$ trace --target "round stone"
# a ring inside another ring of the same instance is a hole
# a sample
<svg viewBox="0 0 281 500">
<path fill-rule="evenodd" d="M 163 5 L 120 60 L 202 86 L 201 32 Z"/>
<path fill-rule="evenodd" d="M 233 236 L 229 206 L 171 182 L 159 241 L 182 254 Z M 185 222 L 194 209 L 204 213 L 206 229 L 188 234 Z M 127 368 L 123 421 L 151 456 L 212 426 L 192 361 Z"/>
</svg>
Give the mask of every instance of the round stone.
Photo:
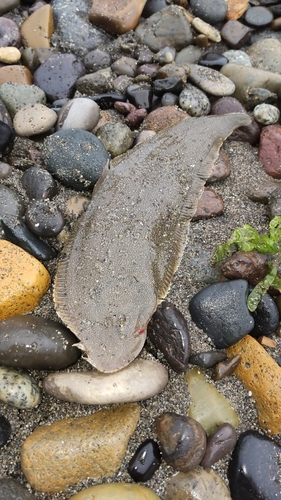
<svg viewBox="0 0 281 500">
<path fill-rule="evenodd" d="M 94 72 L 99 70 L 110 66 L 112 61 L 111 59 L 111 55 L 107 51 L 97 48 L 93 50 L 92 50 L 85 55 L 84 60 L 84 64 L 88 71 L 90 72 Z"/>
<path fill-rule="evenodd" d="M 201 90 L 190 84 L 186 84 L 184 90 L 180 93 L 179 98 L 179 103 L 182 109 L 192 116 L 197 117 L 207 115 L 209 114 L 211 106 L 210 102 L 207 96 Z"/>
<path fill-rule="evenodd" d="M 147 439 L 139 446 L 134 454 L 130 460 L 128 467 L 128 471 L 131 477 L 137 482 L 145 482 L 152 478 L 153 474 L 160 467 L 161 461 L 161 455 L 159 447 L 156 441 L 152 439 Z"/>
<path fill-rule="evenodd" d="M 97 181 L 109 160 L 109 156 L 102 142 L 94 135 L 87 131 L 79 129 L 67 129 L 56 132 L 45 140 L 43 151 L 43 157 L 47 170 L 51 173 L 61 182 L 69 187 L 80 191 L 85 189 L 90 190 Z"/>
<path fill-rule="evenodd" d="M 57 114 L 52 110 L 46 106 L 38 103 L 33 105 L 27 106 L 19 110 L 16 114 L 13 121 L 15 132 L 20 136 L 27 137 L 39 134 L 42 134 L 50 130 L 55 124 L 57 120 Z"/>
<path fill-rule="evenodd" d="M 0 62 L 7 64 L 15 64 L 20 60 L 21 56 L 21 54 L 19 50 L 15 47 L 0 47 Z"/>
<path fill-rule="evenodd" d="M 133 137 L 130 128 L 126 125 L 119 122 L 109 122 L 99 128 L 97 132 L 97 136 L 103 144 L 106 149 L 111 155 L 113 157 L 118 156 L 126 152 L 131 146 Z"/>
<path fill-rule="evenodd" d="M 262 124 L 263 125 L 272 125 L 278 122 L 278 121 L 280 117 L 280 112 L 278 108 L 272 105 L 264 103 L 263 103 L 256 106 L 255 107 L 253 111 L 253 115 L 256 121 Z"/>
<path fill-rule="evenodd" d="M 35 234 L 39 236 L 46 237 L 54 237 L 58 235 L 62 230 L 64 226 L 64 218 L 62 213 L 54 202 L 48 199 L 39 199 L 37 200 L 31 200 L 26 210 L 25 217 L 26 223 L 30 230 Z"/>
<path fill-rule="evenodd" d="M 273 38 L 264 38 L 254 43 L 248 48 L 247 53 L 251 60 L 253 66 L 263 70 L 270 71 L 276 73 L 281 73 L 281 42 Z"/>
<path fill-rule="evenodd" d="M 37 383 L 33 378 L 26 373 L 22 373 L 12 368 L 1 366 L 0 369 L 0 401 L 12 407 L 25 410 L 37 406 L 41 400 L 41 393 Z"/>
<path fill-rule="evenodd" d="M 23 175 L 21 180 L 23 188 L 24 188 L 29 199 L 45 199 L 47 198 L 52 199 L 57 191 L 56 185 L 54 180 L 51 174 L 46 170 L 40 167 L 34 166 L 26 170 Z"/>
<path fill-rule="evenodd" d="M 57 130 L 73 129 L 77 128 L 89 131 L 93 130 L 96 126 L 99 120 L 100 116 L 100 109 L 97 103 L 91 99 L 83 98 L 77 98 L 67 102 L 61 109 L 58 114 Z"/>
<path fill-rule="evenodd" d="M 134 77 L 136 73 L 137 65 L 137 60 L 133 58 L 124 56 L 119 59 L 116 60 L 111 66 L 112 71 L 113 71 L 118 75 L 126 75 L 130 77 Z"/>
<path fill-rule="evenodd" d="M 273 21 L 274 17 L 271 11 L 265 7 L 261 6 L 254 6 L 247 9 L 244 16 L 245 20 L 249 25 L 257 28 L 261 28 L 266 26 L 268 25 Z"/>
<path fill-rule="evenodd" d="M 0 448 L 4 446 L 8 441 L 10 437 L 11 433 L 11 425 L 7 418 L 3 415 L 0 415 Z M 0 495 L 1 493 L 1 483 L 0 485 Z"/>
<path fill-rule="evenodd" d="M 19 28 L 16 22 L 12 20 L 5 17 L 0 17 L 0 47 L 15 47 L 20 48 L 21 46 L 21 36 Z"/>
<path fill-rule="evenodd" d="M 190 0 L 189 4 L 192 10 L 193 15 L 198 17 L 207 23 L 212 24 L 216 24 L 220 22 L 225 20 L 228 8 L 226 0 Z"/>
</svg>

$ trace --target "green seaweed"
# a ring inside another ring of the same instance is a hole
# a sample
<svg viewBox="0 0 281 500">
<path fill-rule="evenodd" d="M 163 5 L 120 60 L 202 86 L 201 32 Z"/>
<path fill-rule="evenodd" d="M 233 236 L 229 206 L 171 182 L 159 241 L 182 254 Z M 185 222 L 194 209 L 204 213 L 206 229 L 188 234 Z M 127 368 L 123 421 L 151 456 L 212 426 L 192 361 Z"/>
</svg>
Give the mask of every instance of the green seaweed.
<svg viewBox="0 0 281 500">
<path fill-rule="evenodd" d="M 281 262 L 281 216 L 276 216 L 269 222 L 269 234 L 261 234 L 252 227 L 246 224 L 242 227 L 234 230 L 229 240 L 216 248 L 213 257 L 213 263 L 217 264 L 226 257 L 237 251 L 241 251 L 245 252 L 254 251 L 270 256 L 268 262 L 268 273 L 254 288 L 249 295 L 247 301 L 247 307 L 252 312 L 257 308 L 258 304 L 262 297 L 268 290 L 271 286 L 281 292 L 281 280 L 277 275 L 279 265 Z"/>
</svg>

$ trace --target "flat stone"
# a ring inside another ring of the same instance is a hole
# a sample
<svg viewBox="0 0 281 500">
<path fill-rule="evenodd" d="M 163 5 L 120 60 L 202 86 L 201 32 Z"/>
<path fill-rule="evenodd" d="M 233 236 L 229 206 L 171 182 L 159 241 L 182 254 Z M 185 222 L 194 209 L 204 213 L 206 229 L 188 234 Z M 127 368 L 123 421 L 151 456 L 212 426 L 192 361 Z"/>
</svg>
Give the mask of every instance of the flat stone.
<svg viewBox="0 0 281 500">
<path fill-rule="evenodd" d="M 271 11 L 265 7 L 261 6 L 254 6 L 248 8 L 245 14 L 245 21 L 251 26 L 255 28 L 262 28 L 269 25 L 272 21 L 273 21 L 274 17 Z"/>
<path fill-rule="evenodd" d="M 188 413 L 190 417 L 194 419 L 201 424 L 207 434 L 210 435 L 219 424 L 229 423 L 235 428 L 237 428 L 240 422 L 237 414 L 231 406 L 229 401 L 211 384 L 207 380 L 203 372 L 202 372 L 197 368 L 193 368 L 185 374 L 185 379 L 187 380 L 188 390 L 191 396 L 191 402 Z"/>
<path fill-rule="evenodd" d="M 72 345 L 78 341 L 75 335 L 63 325 L 57 322 L 45 318 L 32 315 L 16 315 L 0 322 L 0 337 L 1 341 L 0 350 L 0 364 L 4 366 L 8 366 L 16 368 L 42 370 L 58 370 L 66 368 L 76 362 L 82 352 Z"/>
<path fill-rule="evenodd" d="M 228 473 L 228 477 L 232 500 L 239 500 L 276 499 L 280 499 L 280 464 L 279 459 L 281 451 L 281 446 L 268 437 L 254 430 L 248 430 L 240 435 L 236 446 L 232 454 L 232 458 L 229 464 Z"/>
<path fill-rule="evenodd" d="M 267 174 L 277 179 L 281 178 L 281 125 L 269 125 L 263 129 L 260 136 L 259 153 L 259 159 L 262 164 L 264 169 Z"/>
<path fill-rule="evenodd" d="M 208 498 L 208 500 L 231 500 L 231 495 L 226 485 L 217 473 L 212 470 L 197 469 L 185 473 L 181 472 L 171 477 L 167 482 L 167 486 L 165 500 L 204 500 Z"/>
<path fill-rule="evenodd" d="M 5 83 L 14 83 L 30 85 L 32 84 L 32 75 L 30 71 L 26 68 L 24 66 L 18 65 L 12 65 L 8 66 L 5 66 L 0 68 L 0 85 L 4 84 Z"/>
<path fill-rule="evenodd" d="M 11 478 L 2 478 L 0 481 L 0 495 L 3 499 L 10 500 L 35 500 L 35 497 L 28 491 L 26 487 L 22 485 L 19 481 Z"/>
<path fill-rule="evenodd" d="M 39 103 L 31 105 L 22 108 L 17 112 L 14 118 L 13 123 L 15 132 L 20 136 L 27 137 L 35 135 L 42 134 L 50 130 L 55 124 L 57 120 L 57 116 L 56 112 L 44 105 Z"/>
<path fill-rule="evenodd" d="M 179 110 L 173 106 L 167 106 L 156 109 L 148 114 L 145 123 L 147 129 L 151 131 L 158 132 L 163 129 L 170 126 L 174 125 L 180 121 L 184 119 L 188 118 L 189 115 Z"/>
<path fill-rule="evenodd" d="M 248 294 L 248 283 L 243 279 L 226 282 L 212 284 L 203 289 L 194 296 L 190 302 L 189 307 L 192 319 L 196 324 L 200 328 L 211 338 L 217 348 L 225 348 L 237 342 L 254 328 L 254 320 L 247 307 L 246 302 Z"/>
<path fill-rule="evenodd" d="M 219 215 L 224 211 L 224 205 L 222 197 L 212 189 L 208 188 L 204 188 L 201 198 L 199 199 L 195 215 L 192 218 L 192 220 L 198 220 L 205 219 Z"/>
<path fill-rule="evenodd" d="M 250 41 L 252 34 L 252 29 L 236 20 L 230 20 L 226 22 L 221 31 L 221 35 L 223 39 L 230 47 L 234 49 L 238 49 L 242 47 Z"/>
<path fill-rule="evenodd" d="M 236 431 L 234 427 L 228 423 L 223 423 L 215 428 L 209 436 L 207 440 L 207 445 L 205 454 L 203 459 L 200 465 L 205 468 L 209 468 L 218 461 L 222 459 L 226 455 L 232 451 L 237 441 L 237 436 Z"/>
<path fill-rule="evenodd" d="M 44 92 L 38 87 L 34 85 L 30 85 L 15 83 L 5 83 L 0 86 L 0 98 L 5 105 L 9 112 L 12 118 L 13 118 L 20 109 L 29 105 L 38 104 L 36 103 L 46 104 L 46 97 Z"/>
<path fill-rule="evenodd" d="M 216 70 L 220 70 L 220 68 L 224 65 L 228 63 L 228 59 L 226 57 L 219 53 L 215 52 L 209 52 L 205 54 L 204 54 L 200 60 L 199 63 L 200 65 L 211 68 Z"/>
<path fill-rule="evenodd" d="M 218 71 L 214 69 L 197 65 L 189 64 L 190 69 L 189 80 L 201 89 L 209 94 L 216 96 L 227 96 L 232 94 L 235 90 L 235 86 L 233 82 L 228 78 L 227 78 Z"/>
<path fill-rule="evenodd" d="M 21 452 L 21 464 L 22 470 L 29 484 L 36 490 L 51 494 L 59 492 L 80 481 L 90 478 L 96 481 L 111 476 L 117 472 L 120 467 L 131 436 L 135 430 L 139 420 L 140 408 L 136 403 L 132 403 L 98 411 L 91 415 L 78 418 L 67 418 L 46 426 L 40 426 L 27 438 L 23 444 Z"/>
<path fill-rule="evenodd" d="M 78 98 L 71 100 L 63 106 L 58 114 L 57 130 L 63 130 L 69 128 L 76 128 L 83 129 L 89 131 L 93 130 L 97 124 L 99 120 L 100 114 L 100 109 L 98 105 L 93 100 L 85 98 Z"/>
<path fill-rule="evenodd" d="M 146 1 L 147 0 L 110 0 L 106 2 L 100 2 L 100 0 L 92 0 L 92 6 L 89 14 L 89 18 L 91 22 L 101 27 L 110 33 L 120 35 L 134 29 L 137 25 Z"/>
<path fill-rule="evenodd" d="M 184 9 L 176 5 L 171 5 L 154 14 L 148 18 L 145 22 L 141 24 L 134 30 L 138 40 L 149 47 L 153 52 L 157 52 L 162 48 L 168 46 L 174 47 L 178 51 L 193 43 L 193 36 L 190 23 L 188 20 Z"/>
<path fill-rule="evenodd" d="M 218 23 L 224 20 L 226 16 L 228 7 L 226 0 L 190 0 L 189 2 L 193 15 L 197 16 L 207 23 L 214 24 Z"/>
<path fill-rule="evenodd" d="M 127 367 L 120 371 L 110 374 L 104 374 L 97 371 L 91 372 L 86 372 L 56 373 L 48 375 L 44 380 L 44 391 L 50 395 L 59 399 L 67 401 L 85 404 L 104 404 L 134 402 L 151 398 L 163 390 L 168 382 L 168 373 L 165 367 L 161 364 L 154 361 L 140 359 L 134 361 Z"/>
<path fill-rule="evenodd" d="M 241 361 L 235 371 L 235 373 L 245 385 L 247 389 L 252 392 L 258 411 L 259 424 L 261 428 L 272 434 L 277 434 L 281 432 L 281 415 L 280 411 L 281 401 L 281 368 L 257 341 L 248 334 L 236 344 L 227 349 L 228 356 L 241 355 Z"/>
<path fill-rule="evenodd" d="M 217 381 L 223 379 L 223 378 L 232 374 L 240 362 L 241 360 L 241 355 L 237 355 L 235 356 L 217 364 L 215 367 L 213 375 L 213 379 Z"/>
<path fill-rule="evenodd" d="M 56 184 L 51 174 L 45 169 L 37 166 L 33 166 L 25 170 L 21 180 L 23 188 L 25 189 L 27 195 L 30 200 L 35 199 L 45 199 L 47 198 L 51 200 L 57 192 Z"/>
<path fill-rule="evenodd" d="M 221 68 L 221 73 L 231 79 L 235 85 L 236 89 L 232 96 L 236 98 L 243 104 L 247 102 L 249 90 L 255 88 L 263 88 L 275 93 L 277 93 L 281 84 L 281 75 L 256 68 L 245 66 L 241 64 L 228 63 Z"/>
<path fill-rule="evenodd" d="M 50 282 L 50 276 L 48 272 L 40 262 L 23 250 L 15 245 L 5 240 L 0 240 L 0 252 L 1 258 L 0 263 L 1 278 L 0 301 L 0 320 L 7 318 L 7 317 L 31 311 L 39 302 L 48 289 Z"/>
<path fill-rule="evenodd" d="M 209 351 L 196 353 L 191 355 L 189 361 L 190 364 L 193 364 L 203 368 L 210 368 L 217 364 L 217 363 L 225 360 L 227 356 L 225 352 L 219 351 L 214 351 Z"/>
<path fill-rule="evenodd" d="M 33 378 L 26 373 L 23 373 L 12 368 L 1 366 L 0 369 L 0 401 L 5 404 L 22 410 L 34 408 L 41 402 L 41 393 L 37 383 Z"/>
<path fill-rule="evenodd" d="M 230 168 L 228 156 L 222 151 L 220 151 L 218 157 L 214 163 L 212 167 L 211 173 L 206 182 L 206 184 L 209 184 L 215 182 L 219 180 L 225 180 L 230 174 Z"/>
<path fill-rule="evenodd" d="M 33 76 L 35 85 L 36 85 L 44 91 L 49 101 L 52 102 L 59 99 L 72 98 L 75 91 L 75 85 L 78 78 L 85 74 L 85 68 L 83 64 L 75 55 L 69 53 L 67 54 L 56 54 L 47 59 L 35 72 Z M 1 72 L 0 74 L 0 83 L 1 81 Z"/>
<path fill-rule="evenodd" d="M 0 47 L 0 62 L 7 64 L 15 64 L 20 61 L 21 55 L 21 54 L 19 50 L 15 47 Z"/>
<path fill-rule="evenodd" d="M 0 16 L 2 16 L 7 13 L 20 6 L 20 0 L 3 0 L 1 1 L 0 10 Z"/>
<path fill-rule="evenodd" d="M 229 20 L 236 20 L 240 18 L 244 14 L 248 7 L 248 0 L 227 0 L 228 10 L 226 15 L 226 19 Z"/>
<path fill-rule="evenodd" d="M 111 499 L 118 500 L 159 500 L 159 497 L 150 489 L 144 486 L 128 483 L 111 483 L 109 484 L 104 484 L 93 486 L 85 490 L 82 490 L 81 492 L 70 497 L 69 500 L 92 500 L 93 498 L 96 500 L 107 500 Z"/>
<path fill-rule="evenodd" d="M 54 24 L 52 12 L 52 8 L 48 3 L 40 8 L 34 11 L 22 24 L 20 29 L 22 38 L 22 42 L 25 47 L 37 48 L 38 47 L 50 47 L 50 39 L 54 31 Z"/>
</svg>

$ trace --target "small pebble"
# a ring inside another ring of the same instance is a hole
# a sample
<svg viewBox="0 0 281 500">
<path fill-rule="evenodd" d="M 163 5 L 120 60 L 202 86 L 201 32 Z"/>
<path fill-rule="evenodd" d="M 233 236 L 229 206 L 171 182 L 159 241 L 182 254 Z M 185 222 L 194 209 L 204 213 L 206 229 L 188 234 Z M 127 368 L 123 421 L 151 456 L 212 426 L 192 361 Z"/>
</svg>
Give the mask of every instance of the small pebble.
<svg viewBox="0 0 281 500">
<path fill-rule="evenodd" d="M 223 51 L 223 56 L 228 59 L 229 64 L 230 63 L 234 63 L 239 64 L 246 66 L 250 66 L 251 68 L 252 64 L 250 58 L 247 54 L 247 53 L 241 50 L 228 50 L 224 52 Z"/>
<path fill-rule="evenodd" d="M 246 44 L 250 42 L 252 35 L 252 29 L 239 22 L 238 20 L 230 20 L 226 22 L 221 31 L 221 35 L 224 41 L 233 49 L 239 49 Z"/>
<path fill-rule="evenodd" d="M 220 215 L 224 210 L 224 204 L 221 196 L 212 189 L 208 188 L 204 188 L 202 195 L 198 202 L 196 211 L 192 219 L 193 220 L 206 219 L 215 216 Z"/>
<path fill-rule="evenodd" d="M 13 47 L 20 48 L 21 46 L 21 36 L 19 28 L 17 23 L 14 21 L 6 17 L 0 17 L 0 47 Z"/>
<path fill-rule="evenodd" d="M 278 122 L 278 121 L 280 117 L 280 112 L 278 108 L 269 104 L 264 103 L 256 106 L 253 111 L 253 115 L 256 121 L 262 124 L 263 125 L 272 125 Z"/>
<path fill-rule="evenodd" d="M 152 478 L 155 471 L 159 469 L 161 462 L 161 455 L 159 447 L 156 441 L 152 439 L 146 439 L 138 448 L 130 460 L 128 467 L 128 471 L 131 477 L 137 482 L 145 482 Z"/>
<path fill-rule="evenodd" d="M 111 66 L 112 71 L 113 71 L 118 75 L 126 75 L 130 77 L 134 77 L 136 74 L 137 64 L 137 60 L 133 58 L 124 56 L 119 59 L 116 60 Z"/>
<path fill-rule="evenodd" d="M 113 157 L 118 156 L 126 152 L 130 147 L 132 143 L 132 132 L 128 126 L 119 122 L 109 122 L 99 128 L 97 132 L 97 136 L 108 152 Z"/>
<path fill-rule="evenodd" d="M 163 65 L 168 64 L 174 61 L 176 55 L 176 51 L 174 47 L 165 47 L 155 54 L 154 59 L 156 61 L 160 64 Z"/>
<path fill-rule="evenodd" d="M 217 364 L 215 367 L 213 375 L 213 379 L 217 381 L 222 379 L 227 376 L 233 373 L 240 362 L 241 360 L 241 355 L 237 355 L 232 358 L 226 360 Z"/>
<path fill-rule="evenodd" d="M 141 108 L 142 109 L 138 109 L 134 110 L 127 115 L 125 119 L 125 123 L 130 127 L 134 127 L 143 121 L 146 116 L 147 116 L 147 112 L 145 109 Z"/>
<path fill-rule="evenodd" d="M 208 436 L 207 441 L 207 445 L 205 454 L 203 459 L 200 465 L 205 468 L 209 468 L 210 467 L 223 458 L 232 451 L 237 441 L 237 436 L 235 428 L 231 424 L 227 423 L 223 423 L 215 428 L 212 433 Z"/>
<path fill-rule="evenodd" d="M 270 104 L 276 104 L 277 100 L 277 94 L 269 91 L 269 90 L 262 88 L 250 88 L 247 94 L 247 100 L 245 104 L 246 109 L 248 110 L 252 110 L 258 105 L 263 103 Z"/>
<path fill-rule="evenodd" d="M 208 115 L 210 111 L 211 105 L 209 100 L 205 93 L 196 87 L 190 84 L 186 84 L 184 90 L 180 93 L 179 98 L 179 103 L 182 109 L 192 116 L 192 117 L 196 117 Z"/>
<path fill-rule="evenodd" d="M 64 218 L 62 213 L 57 206 L 56 203 L 48 199 L 32 199 L 29 203 L 26 209 L 25 217 L 26 223 L 28 227 L 35 235 L 43 237 L 54 237 L 58 235 L 62 230 L 64 226 Z"/>
<path fill-rule="evenodd" d="M 126 94 L 128 99 L 135 107 L 140 108 L 144 108 L 148 111 L 151 107 L 152 101 L 152 90 L 151 86 L 145 83 L 141 83 L 143 84 L 133 84 L 128 86 L 126 90 Z"/>
<path fill-rule="evenodd" d="M 263 166 L 266 173 L 271 176 L 277 179 L 281 178 L 281 125 L 269 125 L 263 129 L 260 135 L 259 154 L 259 159 Z"/>
<path fill-rule="evenodd" d="M 251 330 L 250 335 L 257 338 L 261 335 L 265 335 L 270 336 L 274 333 L 278 326 L 280 321 L 280 317 L 279 312 L 273 297 L 266 292 L 261 299 L 256 310 L 252 314 L 254 318 L 255 324 L 254 328 Z"/>
<path fill-rule="evenodd" d="M 255 285 L 265 277 L 268 273 L 267 255 L 262 254 L 254 251 L 250 252 L 244 252 L 238 251 L 233 254 L 224 261 L 220 268 L 222 275 L 231 280 L 236 279 L 243 279 L 247 280 L 250 284 Z"/>
<path fill-rule="evenodd" d="M 251 26 L 256 28 L 260 28 L 264 27 L 268 25 L 273 21 L 274 17 L 270 10 L 265 7 L 261 6 L 252 6 L 254 7 L 249 7 L 246 12 L 244 17 L 246 22 Z"/>
<path fill-rule="evenodd" d="M 0 367 L 0 401 L 12 407 L 24 410 L 36 407 L 41 402 L 41 393 L 36 381 L 32 377 L 27 374 L 8 367 Z"/>
<path fill-rule="evenodd" d="M 0 121 L 0 149 L 2 156 L 5 156 L 10 153 L 13 147 L 15 134 L 14 133 L 11 127 L 4 122 L 5 121 Z"/>
<path fill-rule="evenodd" d="M 17 47 L 0 47 L 0 62 L 7 64 L 14 64 L 18 63 L 21 57 L 21 54 Z"/>
<path fill-rule="evenodd" d="M 105 68 L 92 73 L 81 76 L 76 82 L 76 90 L 85 95 L 90 96 L 93 94 L 97 94 L 109 92 L 112 88 L 112 84 L 113 74 L 110 68 Z"/>
<path fill-rule="evenodd" d="M 204 54 L 202 58 L 199 60 L 199 64 L 219 71 L 222 66 L 226 64 L 227 64 L 228 60 L 226 57 L 219 53 L 214 52 L 210 52 L 205 54 Z"/>
<path fill-rule="evenodd" d="M 203 368 L 210 368 L 212 367 L 219 362 L 224 361 L 227 357 L 226 353 L 225 353 L 221 351 L 217 351 L 213 350 L 215 351 L 209 351 L 196 353 L 191 355 L 189 361 L 190 364 L 193 364 Z"/>
<path fill-rule="evenodd" d="M 200 33 L 208 39 L 214 42 L 219 42 L 221 41 L 221 37 L 220 32 L 208 23 L 207 23 L 200 18 L 198 17 L 194 17 L 191 22 L 192 26 Z"/>
<path fill-rule="evenodd" d="M 51 174 L 46 170 L 40 167 L 35 166 L 25 170 L 21 180 L 23 188 L 25 189 L 26 193 L 30 200 L 35 199 L 45 199 L 47 198 L 51 200 L 57 192 L 56 184 Z"/>
</svg>

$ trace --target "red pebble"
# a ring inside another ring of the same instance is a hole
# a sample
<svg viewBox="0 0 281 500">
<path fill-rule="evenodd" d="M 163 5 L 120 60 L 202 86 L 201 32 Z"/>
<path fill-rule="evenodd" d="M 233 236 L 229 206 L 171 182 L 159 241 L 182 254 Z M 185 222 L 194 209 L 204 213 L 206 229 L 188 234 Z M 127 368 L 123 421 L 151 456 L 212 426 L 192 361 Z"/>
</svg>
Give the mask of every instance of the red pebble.
<svg viewBox="0 0 281 500">
<path fill-rule="evenodd" d="M 132 112 L 136 110 L 136 108 L 133 104 L 125 102 L 117 101 L 114 104 L 114 108 L 119 112 L 125 115 Z"/>
<path fill-rule="evenodd" d="M 264 128 L 260 134 L 259 159 L 263 165 L 266 173 L 271 176 L 280 180 L 281 176 L 281 125 L 271 125 Z"/>
<path fill-rule="evenodd" d="M 132 127 L 135 126 L 139 123 L 147 116 L 147 111 L 143 108 L 139 108 L 141 109 L 136 109 L 128 114 L 125 120 L 127 124 L 128 125 Z"/>
</svg>

